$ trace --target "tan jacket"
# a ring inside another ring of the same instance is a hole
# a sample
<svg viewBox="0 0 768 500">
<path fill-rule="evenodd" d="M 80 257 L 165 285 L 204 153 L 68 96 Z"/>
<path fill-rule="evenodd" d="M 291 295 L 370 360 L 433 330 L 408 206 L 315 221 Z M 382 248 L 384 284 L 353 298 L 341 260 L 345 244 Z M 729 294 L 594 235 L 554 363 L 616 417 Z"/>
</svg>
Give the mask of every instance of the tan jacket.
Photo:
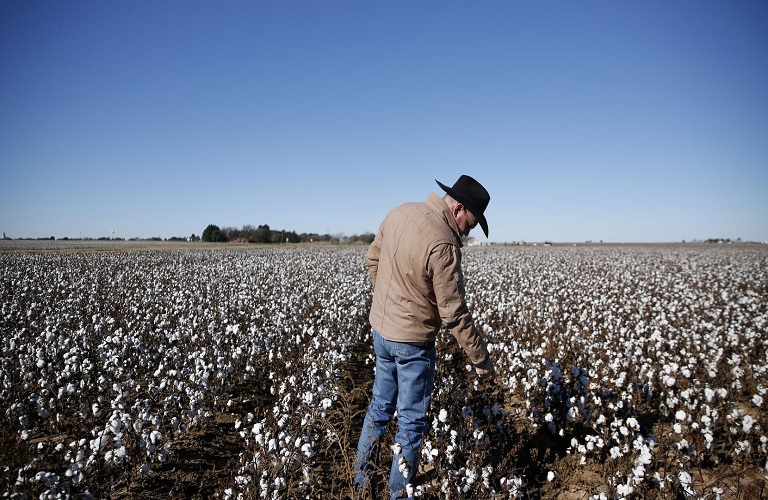
<svg viewBox="0 0 768 500">
<path fill-rule="evenodd" d="M 386 339 L 398 342 L 419 342 L 434 341 L 441 325 L 445 325 L 466 352 L 471 362 L 476 365 L 483 364 L 489 356 L 485 341 L 478 331 L 466 304 L 463 274 L 461 267 L 461 242 L 457 225 L 447 205 L 434 191 L 425 202 L 406 203 L 395 208 L 387 215 L 367 253 L 366 260 L 374 293 L 369 319 L 372 327 Z"/>
</svg>

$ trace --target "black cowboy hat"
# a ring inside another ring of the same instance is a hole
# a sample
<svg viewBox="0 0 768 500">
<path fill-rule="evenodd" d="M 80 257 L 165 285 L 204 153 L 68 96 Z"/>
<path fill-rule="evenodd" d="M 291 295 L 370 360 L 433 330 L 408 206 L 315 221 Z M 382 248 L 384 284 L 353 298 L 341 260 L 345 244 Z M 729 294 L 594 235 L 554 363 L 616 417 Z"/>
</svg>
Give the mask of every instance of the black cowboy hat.
<svg viewBox="0 0 768 500">
<path fill-rule="evenodd" d="M 448 187 L 435 179 L 438 185 L 449 195 L 457 201 L 463 204 L 474 216 L 478 221 L 486 237 L 488 237 L 488 227 L 484 212 L 487 207 L 490 200 L 490 196 L 486 189 L 477 181 L 472 177 L 462 174 L 452 187 Z"/>
</svg>

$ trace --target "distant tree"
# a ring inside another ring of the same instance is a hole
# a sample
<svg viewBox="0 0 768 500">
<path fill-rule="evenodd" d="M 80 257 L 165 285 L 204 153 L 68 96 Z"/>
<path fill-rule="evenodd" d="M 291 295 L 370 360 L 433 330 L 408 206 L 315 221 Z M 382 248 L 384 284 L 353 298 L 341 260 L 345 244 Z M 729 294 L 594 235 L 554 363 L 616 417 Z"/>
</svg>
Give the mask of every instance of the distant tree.
<svg viewBox="0 0 768 500">
<path fill-rule="evenodd" d="M 242 226 L 241 233 L 241 238 L 249 242 L 253 242 L 255 237 L 256 231 L 256 227 L 250 224 L 247 224 Z"/>
<path fill-rule="evenodd" d="M 213 238 L 214 232 L 219 233 L 221 228 L 213 224 L 209 224 L 205 229 L 202 234 L 202 241 L 209 242 L 214 241 Z"/>
<path fill-rule="evenodd" d="M 272 233 L 268 225 L 259 225 L 254 234 L 253 242 L 258 243 L 270 243 L 272 240 Z"/>
<path fill-rule="evenodd" d="M 202 241 L 209 242 L 222 242 L 227 241 L 227 237 L 221 230 L 219 227 L 213 224 L 209 224 L 204 231 L 202 237 Z"/>
<path fill-rule="evenodd" d="M 319 241 L 319 235 L 316 233 L 302 233 L 300 236 L 300 241 L 304 243 Z"/>
<path fill-rule="evenodd" d="M 220 229 L 220 233 L 225 236 L 223 241 L 243 241 L 244 237 L 241 231 L 234 227 L 225 227 Z"/>
<path fill-rule="evenodd" d="M 360 235 L 354 235 L 350 237 L 350 241 L 357 243 L 371 244 L 376 236 L 372 233 L 368 232 Z"/>
</svg>

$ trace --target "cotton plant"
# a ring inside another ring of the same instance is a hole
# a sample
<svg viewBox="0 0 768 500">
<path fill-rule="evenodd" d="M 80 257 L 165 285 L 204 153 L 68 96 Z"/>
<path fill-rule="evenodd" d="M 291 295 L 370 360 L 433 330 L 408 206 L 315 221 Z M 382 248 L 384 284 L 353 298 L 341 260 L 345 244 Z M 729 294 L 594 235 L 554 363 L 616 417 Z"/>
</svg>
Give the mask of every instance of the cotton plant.
<svg viewBox="0 0 768 500">
<path fill-rule="evenodd" d="M 569 369 L 565 369 L 561 362 L 545 360 L 543 376 L 534 370 L 529 370 L 531 382 L 526 393 L 526 399 L 531 405 L 529 416 L 534 424 L 544 424 L 552 434 L 564 435 L 565 430 L 576 424 L 585 423 L 590 418 L 593 408 L 589 401 L 589 390 L 590 378 L 587 370 L 574 366 Z"/>
<path fill-rule="evenodd" d="M 174 461 L 174 440 L 226 413 L 233 421 L 230 431 L 242 445 L 227 493 L 228 498 L 307 496 L 329 482 L 316 465 L 349 438 L 339 423 L 348 389 L 338 382 L 351 360 L 353 342 L 366 338 L 365 308 L 370 296 L 361 248 L 321 248 L 308 250 L 250 249 L 246 251 L 93 252 L 1 255 L 7 286 L 3 288 L 0 393 L 8 424 L 35 459 L 9 473 L 16 493 L 104 497 L 106 487 L 95 483 L 97 467 L 147 476 L 165 460 Z M 686 487 L 704 496 L 723 494 L 697 483 L 694 467 L 726 458 L 742 466 L 764 470 L 768 465 L 765 412 L 768 359 L 762 354 L 768 319 L 765 260 L 761 249 L 556 247 L 546 249 L 468 248 L 465 257 L 468 299 L 497 366 L 500 384 L 486 394 L 489 385 L 473 378 L 459 349 L 443 352 L 438 364 L 443 373 L 433 395 L 430 430 L 422 448 L 422 461 L 436 472 L 436 486 L 424 495 L 445 491 L 456 497 L 463 487 L 481 496 L 523 497 L 537 480 L 515 469 L 514 453 L 502 464 L 489 462 L 491 452 L 514 450 L 510 441 L 521 437 L 511 421 L 528 416 L 526 434 L 542 427 L 555 439 L 563 440 L 574 466 L 608 471 L 606 484 L 593 494 L 641 496 L 650 487 L 671 495 Z M 237 400 L 237 388 L 245 385 L 265 394 L 263 406 Z M 558 464 L 542 462 L 534 465 L 554 474 L 550 487 L 557 488 L 569 473 Z M 639 428 L 632 421 L 648 415 L 659 416 L 652 428 Z M 661 457 L 673 457 L 666 470 L 655 470 Z M 361 353 L 365 368 L 372 371 L 373 354 Z M 60 444 L 49 440 L 54 435 L 65 437 Z"/>
</svg>

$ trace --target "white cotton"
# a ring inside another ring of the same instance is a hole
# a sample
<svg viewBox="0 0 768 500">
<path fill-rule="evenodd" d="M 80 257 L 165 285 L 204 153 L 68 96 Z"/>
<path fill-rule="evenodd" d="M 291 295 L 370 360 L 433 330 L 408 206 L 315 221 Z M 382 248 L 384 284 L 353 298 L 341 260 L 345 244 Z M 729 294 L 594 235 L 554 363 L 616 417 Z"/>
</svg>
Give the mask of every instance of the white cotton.
<svg viewBox="0 0 768 500">
<path fill-rule="evenodd" d="M 621 484 L 617 486 L 617 492 L 619 495 L 623 497 L 628 496 L 632 494 L 634 490 L 629 484 Z"/>
<path fill-rule="evenodd" d="M 743 419 L 742 422 L 742 426 L 744 433 L 749 433 L 754 423 L 754 419 L 750 415 L 746 415 Z"/>
<path fill-rule="evenodd" d="M 600 414 L 597 419 L 595 423 L 598 425 L 600 425 L 604 424 L 607 420 L 605 416 L 606 415 Z"/>
<path fill-rule="evenodd" d="M 714 402 L 713 401 L 715 397 L 715 391 L 708 387 L 706 387 L 704 391 L 705 397 L 708 403 Z"/>
<path fill-rule="evenodd" d="M 695 495 L 695 490 L 692 489 L 692 478 L 690 474 L 686 471 L 682 471 L 678 474 L 678 478 L 680 483 L 684 490 L 688 495 Z"/>
<path fill-rule="evenodd" d="M 640 465 L 636 465 L 632 470 L 632 474 L 635 479 L 635 484 L 638 484 L 642 479 L 645 475 L 645 470 L 644 466 Z"/>
<path fill-rule="evenodd" d="M 162 439 L 162 434 L 158 431 L 155 430 L 150 433 L 150 442 L 155 445 L 159 443 Z"/>
<path fill-rule="evenodd" d="M 622 425 L 619 430 L 622 435 L 626 437 L 627 436 L 629 435 L 629 429 L 626 427 Z"/>
<path fill-rule="evenodd" d="M 400 457 L 398 464 L 398 468 L 401 473 L 406 478 L 409 474 L 409 469 L 408 464 L 405 458 L 404 457 Z"/>
<path fill-rule="evenodd" d="M 441 409 L 439 413 L 438 419 L 441 423 L 445 423 L 447 421 L 448 417 L 448 413 L 446 409 Z"/>
<path fill-rule="evenodd" d="M 650 465 L 652 460 L 652 456 L 649 450 L 646 448 L 641 451 L 641 452 L 636 459 L 635 462 L 638 466 Z"/>
</svg>

